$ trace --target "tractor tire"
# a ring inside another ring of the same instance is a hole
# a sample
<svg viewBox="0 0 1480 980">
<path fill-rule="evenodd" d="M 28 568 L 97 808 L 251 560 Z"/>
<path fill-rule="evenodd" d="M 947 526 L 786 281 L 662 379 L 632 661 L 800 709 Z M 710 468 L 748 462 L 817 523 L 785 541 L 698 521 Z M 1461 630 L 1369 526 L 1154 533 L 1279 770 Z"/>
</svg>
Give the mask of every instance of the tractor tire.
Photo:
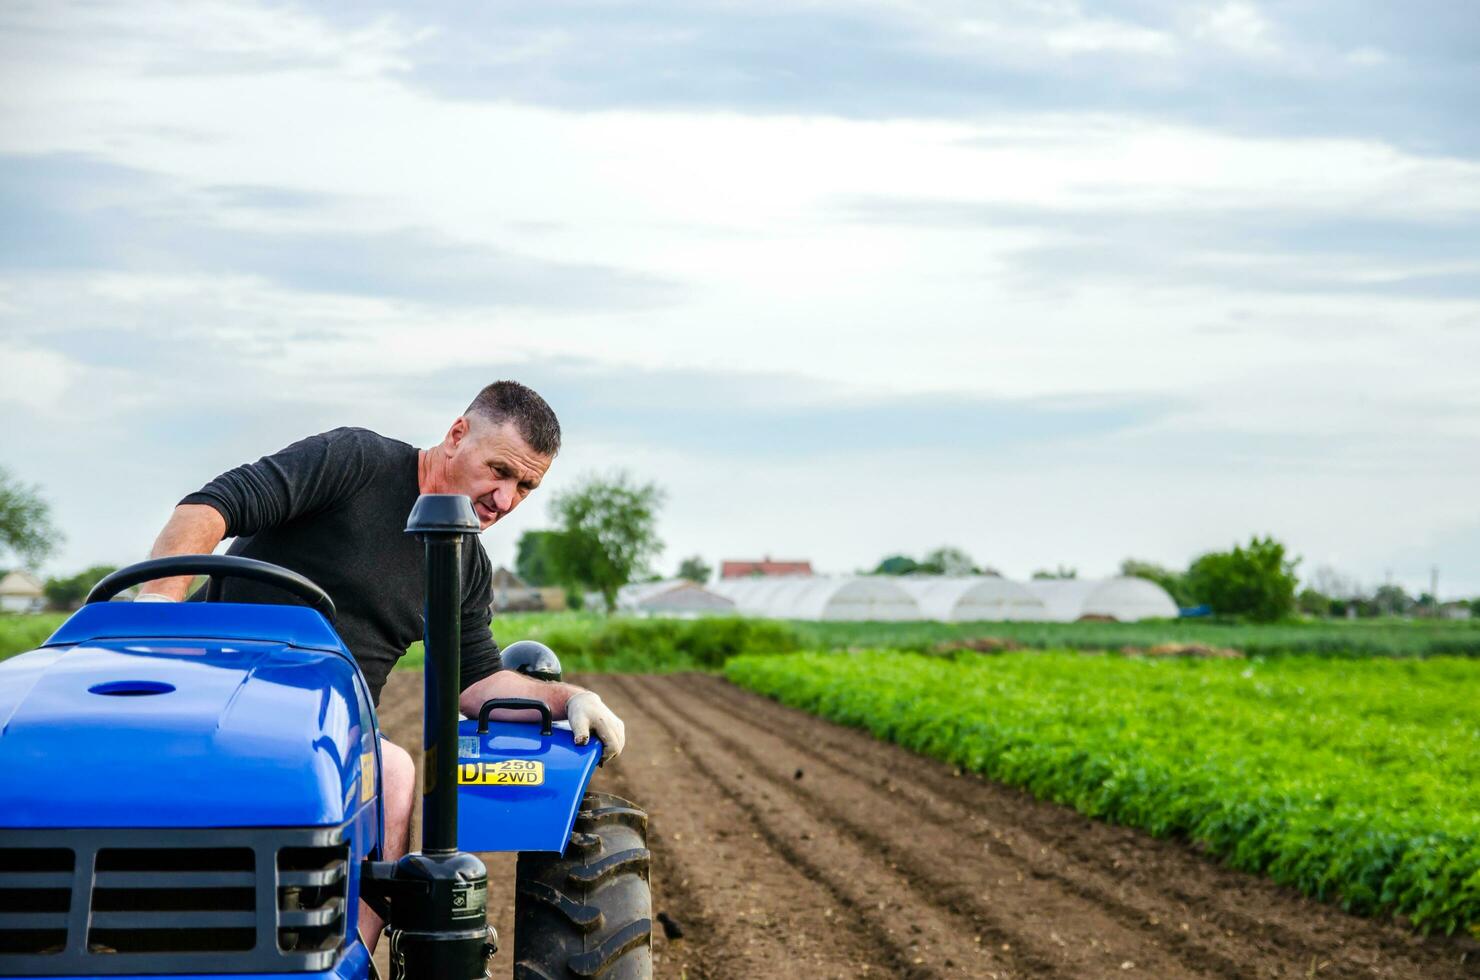
<svg viewBox="0 0 1480 980">
<path fill-rule="evenodd" d="M 647 814 L 629 802 L 609 794 L 589 792 L 583 799 L 564 855 L 531 852 L 519 853 L 516 880 L 513 980 L 651 980 L 653 973 L 651 949 L 652 917 L 649 878 L 650 853 L 646 847 Z"/>
</svg>

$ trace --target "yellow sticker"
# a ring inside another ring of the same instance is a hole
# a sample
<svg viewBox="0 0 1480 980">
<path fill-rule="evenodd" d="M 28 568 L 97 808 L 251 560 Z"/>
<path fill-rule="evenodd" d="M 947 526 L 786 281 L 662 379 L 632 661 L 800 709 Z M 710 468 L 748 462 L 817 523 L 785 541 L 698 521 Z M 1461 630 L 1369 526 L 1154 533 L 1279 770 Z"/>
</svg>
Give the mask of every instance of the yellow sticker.
<svg viewBox="0 0 1480 980">
<path fill-rule="evenodd" d="M 542 762 L 530 760 L 506 760 L 494 762 L 459 762 L 459 784 L 470 785 L 538 786 L 544 783 L 544 766 Z"/>
<path fill-rule="evenodd" d="M 360 797 L 362 803 L 370 801 L 374 794 L 374 777 L 375 771 L 373 754 L 369 752 L 363 752 L 360 761 L 360 776 L 361 780 Z"/>
</svg>

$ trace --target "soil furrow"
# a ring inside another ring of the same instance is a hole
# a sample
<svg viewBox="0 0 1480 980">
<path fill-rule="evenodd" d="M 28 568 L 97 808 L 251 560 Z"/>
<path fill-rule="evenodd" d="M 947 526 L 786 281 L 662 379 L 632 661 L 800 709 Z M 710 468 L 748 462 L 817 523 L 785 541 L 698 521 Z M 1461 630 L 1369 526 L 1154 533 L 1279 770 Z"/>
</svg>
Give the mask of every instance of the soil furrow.
<svg viewBox="0 0 1480 980">
<path fill-rule="evenodd" d="M 797 795 L 818 820 L 840 825 L 910 879 L 928 901 L 970 918 L 978 928 L 991 928 L 1033 960 L 1036 971 L 1043 975 L 1118 976 L 1130 968 L 1151 975 L 1207 976 L 1207 959 L 1190 960 L 1160 947 L 1159 937 L 1144 936 L 1144 920 L 1133 921 L 1129 928 L 1106 914 L 1104 909 L 1021 870 L 1021 865 L 970 839 L 957 825 L 921 824 L 919 811 L 871 781 L 819 767 L 814 753 L 790 748 L 778 734 L 721 708 L 718 718 L 747 725 L 755 732 L 746 742 L 713 730 L 707 721 L 680 710 L 690 723 L 704 728 L 777 788 Z M 687 705 L 714 703 L 686 683 L 682 689 L 695 696 Z M 796 780 L 793 771 L 803 771 L 807 778 Z M 1136 950 L 1139 960 L 1127 955 Z"/>
<path fill-rule="evenodd" d="M 1464 937 L 1419 936 L 1397 924 L 1355 917 L 1262 878 L 1220 865 L 1181 841 L 1156 839 L 1144 833 L 1091 820 L 1066 807 L 1034 799 L 1025 792 L 955 771 L 943 764 L 911 755 L 919 761 L 909 778 L 888 780 L 882 786 L 938 820 L 964 819 L 977 838 L 998 844 L 1028 864 L 1039 863 L 1037 873 L 1066 878 L 1066 887 L 1094 892 L 1111 888 L 1123 905 L 1144 905 L 1148 918 L 1183 929 L 1240 966 L 1243 976 L 1278 977 L 1334 976 L 1474 978 L 1480 945 Z M 800 712 L 707 675 L 684 675 L 683 681 L 719 699 L 733 716 L 749 720 L 860 779 L 896 762 L 903 749 Z"/>
<path fill-rule="evenodd" d="M 821 884 L 809 880 L 785 855 L 770 847 L 756 846 L 766 840 L 752 816 L 692 765 L 651 713 L 630 698 L 623 683 L 608 676 L 592 683 L 626 723 L 629 749 L 619 760 L 599 770 L 595 781 L 648 808 L 655 912 L 665 912 L 684 930 L 684 940 L 669 943 L 658 959 L 659 976 L 744 980 L 774 974 L 778 963 L 804 964 L 807 974 L 820 978 L 856 978 L 877 964 L 876 941 L 851 920 L 832 911 L 837 901 Z"/>
<path fill-rule="evenodd" d="M 747 768 L 704 729 L 684 727 L 669 719 L 679 713 L 653 693 L 647 678 L 626 677 L 622 680 L 630 697 L 641 707 L 648 707 L 695 767 L 711 778 L 718 789 L 750 814 L 768 844 L 829 890 L 847 913 L 866 923 L 888 961 L 885 975 L 905 978 L 1034 976 L 1033 972 L 1022 969 L 1014 949 L 992 950 L 980 941 L 981 936 L 949 911 L 907 899 L 899 893 L 913 890 L 908 881 L 873 854 L 827 823 L 817 821 L 785 793 L 768 792 L 757 779 L 747 779 Z"/>
<path fill-rule="evenodd" d="M 1160 903 L 1133 904 L 1123 899 L 1126 889 L 1113 883 L 1063 873 L 1041 854 L 1032 856 L 1006 844 L 1002 832 L 992 833 L 981 813 L 918 791 L 915 787 L 899 787 L 875 770 L 837 757 L 833 752 L 819 752 L 817 745 L 798 738 L 787 725 L 762 724 L 749 709 L 755 696 L 731 687 L 734 697 L 719 694 L 707 677 L 688 676 L 680 682 L 684 691 L 707 702 L 764 736 L 787 743 L 815 767 L 825 767 L 865 793 L 883 797 L 888 807 L 908 807 L 911 815 L 926 820 L 950 834 L 969 837 L 981 846 L 971 860 L 985 878 L 1003 877 L 1003 871 L 1023 880 L 1024 902 L 1040 914 L 1071 925 L 1056 931 L 1066 944 L 1088 944 L 1092 938 L 1105 945 L 1111 941 L 1101 914 L 1117 920 L 1121 935 L 1131 934 L 1127 947 L 1138 947 L 1147 941 L 1164 945 L 1186 975 L 1212 974 L 1235 980 L 1250 977 L 1249 970 L 1222 950 L 1199 943 L 1169 920 L 1186 911 Z M 1060 909 L 1071 896 L 1080 900 L 1080 908 Z M 1148 963 L 1150 971 L 1170 964 Z M 1009 868 L 993 867 L 1003 861 Z M 818 794 L 826 799 L 826 786 Z"/>
</svg>

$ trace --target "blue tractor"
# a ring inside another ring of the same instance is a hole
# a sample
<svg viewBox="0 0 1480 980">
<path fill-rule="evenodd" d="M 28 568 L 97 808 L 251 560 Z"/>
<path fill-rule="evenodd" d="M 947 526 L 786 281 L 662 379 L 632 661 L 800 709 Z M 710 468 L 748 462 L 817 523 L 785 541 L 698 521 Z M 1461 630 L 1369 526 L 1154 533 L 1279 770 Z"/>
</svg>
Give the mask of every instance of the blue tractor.
<svg viewBox="0 0 1480 980">
<path fill-rule="evenodd" d="M 487 873 L 474 851 L 519 851 L 512 976 L 529 980 L 599 977 L 640 980 L 652 977 L 646 815 L 624 799 L 585 791 L 603 750 L 597 739 L 581 747 L 538 699 L 500 699 L 484 704 L 478 721 L 460 719 L 458 709 L 460 551 L 479 527 L 466 497 L 428 494 L 419 500 L 406 527 L 426 543 L 423 850 L 384 862 L 378 729 L 365 678 L 333 628 L 334 602 L 310 580 L 275 565 L 229 556 L 186 556 L 145 561 L 109 576 L 41 648 L 0 663 L 0 977 L 260 977 L 367 978 L 376 970 L 357 929 L 361 899 L 386 919 L 391 977 L 409 980 L 459 980 L 486 977 L 498 944 L 486 916 Z M 107 601 L 132 585 L 164 576 L 211 575 L 205 602 L 146 604 Z M 234 575 L 269 583 L 293 594 L 304 606 L 219 603 L 219 582 Z M 526 660 L 526 672 L 557 679 L 559 664 L 549 655 Z M 537 722 L 491 720 L 507 708 L 540 715 Z"/>
</svg>

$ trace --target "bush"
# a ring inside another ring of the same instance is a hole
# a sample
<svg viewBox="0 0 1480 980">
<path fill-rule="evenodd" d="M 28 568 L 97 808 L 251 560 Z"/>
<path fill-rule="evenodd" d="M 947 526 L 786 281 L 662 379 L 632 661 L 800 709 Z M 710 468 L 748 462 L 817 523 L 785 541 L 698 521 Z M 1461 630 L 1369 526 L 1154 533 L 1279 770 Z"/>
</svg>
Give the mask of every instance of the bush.
<svg viewBox="0 0 1480 980">
<path fill-rule="evenodd" d="M 1269 537 L 1254 537 L 1246 548 L 1236 545 L 1231 551 L 1208 553 L 1195 560 L 1187 572 L 1187 588 L 1192 597 L 1211 606 L 1216 613 L 1243 616 L 1255 622 L 1273 622 L 1290 616 L 1295 608 L 1295 592 L 1298 582 L 1293 570 L 1299 559 L 1287 560 L 1284 545 Z"/>
<path fill-rule="evenodd" d="M 23 615 L 0 614 L 0 659 L 35 649 L 59 627 L 66 617 L 55 614 Z"/>
<path fill-rule="evenodd" d="M 708 617 L 691 620 L 612 617 L 568 613 L 552 615 L 503 616 L 493 621 L 494 638 L 503 646 L 521 639 L 535 639 L 551 647 L 560 658 L 564 672 L 611 672 L 660 673 L 684 670 L 718 670 L 729 658 L 740 655 L 790 652 L 802 648 L 801 636 L 795 628 L 783 622 L 732 617 Z M 424 660 L 419 643 L 396 666 L 401 669 L 420 669 Z"/>
</svg>

